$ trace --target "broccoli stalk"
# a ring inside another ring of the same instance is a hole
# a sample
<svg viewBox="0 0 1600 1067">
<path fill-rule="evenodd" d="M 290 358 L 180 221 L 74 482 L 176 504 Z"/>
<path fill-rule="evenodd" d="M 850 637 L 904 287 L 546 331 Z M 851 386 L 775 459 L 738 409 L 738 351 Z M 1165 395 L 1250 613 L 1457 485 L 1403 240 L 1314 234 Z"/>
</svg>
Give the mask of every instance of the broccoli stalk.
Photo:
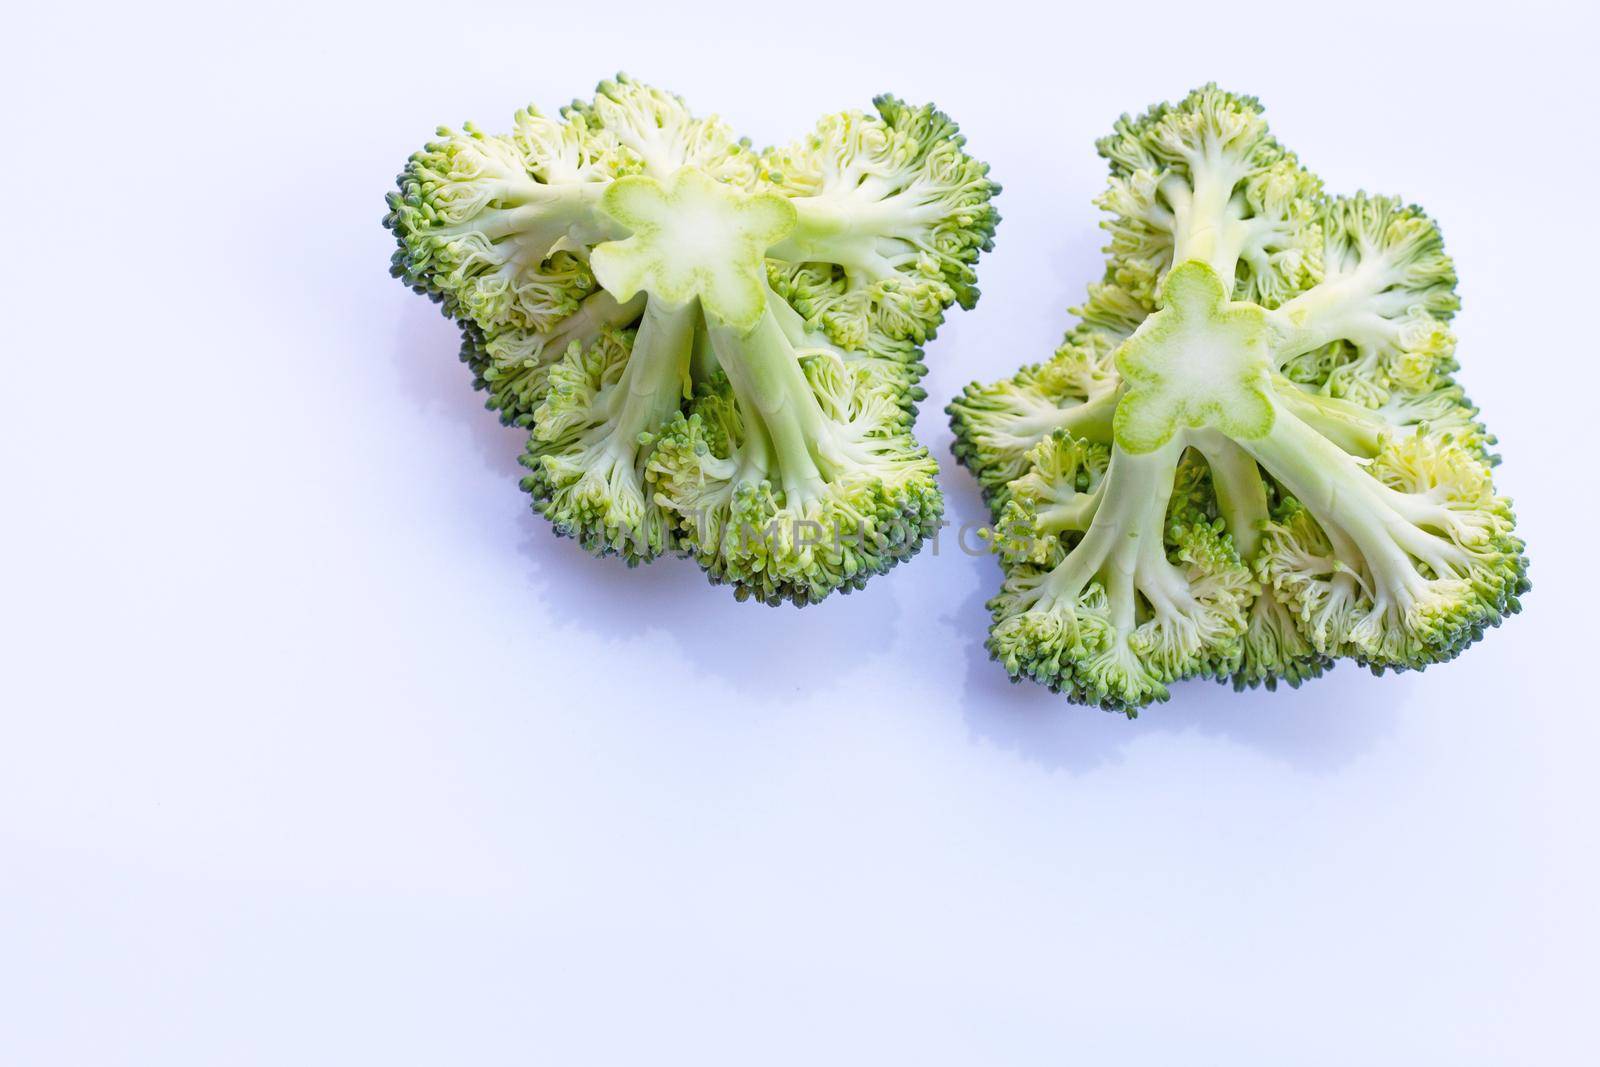
<svg viewBox="0 0 1600 1067">
<path fill-rule="evenodd" d="M 797 217 L 790 201 L 773 193 L 740 194 L 686 167 L 666 186 L 642 176 L 619 180 L 607 194 L 605 207 L 633 236 L 597 249 L 593 260 L 599 281 L 623 300 L 644 288 L 656 300 L 699 306 L 720 375 L 709 385 L 708 405 L 727 417 L 718 440 L 707 440 L 698 409 L 668 427 L 649 467 L 657 501 L 693 527 L 697 555 L 712 576 L 764 601 L 812 602 L 835 588 L 851 588 L 913 550 L 941 515 L 932 460 L 899 429 L 898 405 L 871 390 L 867 378 L 823 351 L 802 359 L 779 324 L 763 267 L 764 254 L 792 231 Z"/>
<path fill-rule="evenodd" d="M 670 522 L 648 492 L 644 476 L 644 452 L 656 432 L 678 408 L 688 386 L 695 325 L 691 307 L 648 301 L 631 347 L 596 345 L 586 351 L 574 345 L 550 374 L 553 379 L 534 420 L 534 430 L 521 462 L 532 470 L 523 485 L 534 497 L 537 509 L 555 524 L 558 532 L 575 537 L 593 552 L 621 554 L 631 561 L 653 558 L 670 546 Z"/>
<path fill-rule="evenodd" d="M 1265 558 L 1265 573 L 1302 617 L 1314 621 L 1312 643 L 1325 652 L 1342 651 L 1376 667 L 1417 668 L 1452 657 L 1515 607 L 1515 599 L 1525 588 L 1520 542 L 1512 536 L 1513 520 L 1508 503 L 1494 495 L 1484 466 L 1472 455 L 1446 442 L 1415 435 L 1394 440 L 1366 467 L 1289 412 L 1281 412 L 1270 434 L 1242 445 L 1305 507 L 1320 529 L 1325 550 L 1317 561 L 1272 553 Z M 1287 537 L 1276 543 L 1303 553 L 1305 537 Z"/>
<path fill-rule="evenodd" d="M 1168 695 L 1167 684 L 1187 676 L 1229 677 L 1237 686 L 1299 684 L 1346 655 L 1375 669 L 1419 669 L 1451 658 L 1518 607 L 1527 569 L 1508 502 L 1493 492 L 1489 438 L 1449 373 L 1454 370 L 1454 272 L 1435 227 L 1419 210 L 1379 197 L 1330 198 L 1267 133 L 1257 102 L 1208 87 L 1135 120 L 1124 118 L 1099 148 L 1112 164 L 1109 268 L 1056 357 L 993 386 L 972 385 L 950 405 L 958 455 L 977 475 L 994 511 L 1005 582 L 994 601 L 990 649 L 1014 677 L 1030 676 L 1079 700 L 1127 712 Z"/>
<path fill-rule="evenodd" d="M 586 297 L 575 310 L 542 334 L 508 330 L 483 344 L 482 387 L 492 391 L 488 407 L 500 411 L 502 420 L 509 424 L 532 425 L 532 415 L 544 392 L 552 362 L 575 348 L 581 353 L 590 351 L 608 335 L 640 320 L 646 302 L 641 294 L 623 304 L 601 289 Z"/>
<path fill-rule="evenodd" d="M 1087 329 L 1071 333 L 1050 362 L 1025 368 L 1013 378 L 985 386 L 973 382 L 949 408 L 955 433 L 953 452 L 972 470 L 991 499 L 1002 496 L 1008 483 L 1028 471 L 1030 451 L 1043 436 L 1060 432 L 1109 445 L 1121 384 L 1111 363 L 1116 343 L 1105 335 Z"/>
<path fill-rule="evenodd" d="M 1013 674 L 1026 674 L 1081 701 L 1131 708 L 1164 694 L 1163 681 L 1210 668 L 1210 650 L 1237 637 L 1242 628 L 1251 577 L 1230 547 L 1205 523 L 1166 529 L 1168 505 L 1183 445 L 1174 440 L 1144 455 L 1115 446 L 1086 531 L 1062 561 L 1048 570 L 1027 566 L 1016 569 L 995 604 L 1004 606 L 991 639 L 991 648 Z M 1169 535 L 1177 545 L 1177 562 L 1169 560 L 1165 542 Z M 1036 532 L 1044 537 L 1055 531 L 1045 523 Z"/>
</svg>

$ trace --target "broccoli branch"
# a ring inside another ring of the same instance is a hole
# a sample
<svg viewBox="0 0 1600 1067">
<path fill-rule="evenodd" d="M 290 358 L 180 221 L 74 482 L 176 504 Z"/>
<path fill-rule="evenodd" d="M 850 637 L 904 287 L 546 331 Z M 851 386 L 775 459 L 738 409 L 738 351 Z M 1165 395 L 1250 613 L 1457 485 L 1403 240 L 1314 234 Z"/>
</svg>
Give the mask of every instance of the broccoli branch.
<svg viewBox="0 0 1600 1067">
<path fill-rule="evenodd" d="M 1256 462 L 1228 437 L 1210 429 L 1193 433 L 1192 443 L 1205 459 L 1210 469 L 1218 507 L 1241 559 L 1252 560 L 1260 544 L 1262 533 L 1270 517 L 1266 487 Z"/>
<path fill-rule="evenodd" d="M 1477 474 L 1465 466 L 1451 467 L 1449 456 L 1426 456 L 1429 482 L 1421 491 L 1401 491 L 1363 469 L 1362 464 L 1281 405 L 1269 435 L 1240 443 L 1312 514 L 1328 542 L 1329 558 L 1306 561 L 1300 582 L 1308 576 L 1324 585 L 1303 609 L 1320 619 L 1315 631 L 1342 633 L 1357 653 L 1373 663 L 1404 666 L 1425 663 L 1440 651 L 1454 650 L 1466 632 L 1497 615 L 1518 575 L 1504 567 L 1506 548 L 1498 505 L 1483 500 Z M 1416 472 L 1401 469 L 1408 456 L 1379 457 L 1393 472 L 1410 477 Z"/>
<path fill-rule="evenodd" d="M 599 290 L 587 297 L 574 312 L 559 321 L 547 332 L 512 330 L 502 331 L 487 340 L 486 348 L 498 365 L 488 373 L 490 380 L 510 378 L 531 373 L 566 354 L 574 343 L 584 350 L 594 344 L 606 330 L 624 327 L 639 319 L 645 308 L 645 297 L 642 292 L 626 302 L 619 302 L 607 291 Z"/>
<path fill-rule="evenodd" d="M 1020 605 L 1048 610 L 1060 604 L 1073 605 L 1091 581 L 1101 580 L 1111 597 L 1112 616 L 1121 631 L 1130 632 L 1135 621 L 1133 594 L 1136 587 L 1168 602 L 1171 585 L 1163 569 L 1170 567 L 1161 548 L 1161 533 L 1182 444 L 1174 443 L 1158 451 L 1136 456 L 1114 447 L 1104 481 L 1104 502 L 1099 505 L 1083 538 Z"/>
</svg>

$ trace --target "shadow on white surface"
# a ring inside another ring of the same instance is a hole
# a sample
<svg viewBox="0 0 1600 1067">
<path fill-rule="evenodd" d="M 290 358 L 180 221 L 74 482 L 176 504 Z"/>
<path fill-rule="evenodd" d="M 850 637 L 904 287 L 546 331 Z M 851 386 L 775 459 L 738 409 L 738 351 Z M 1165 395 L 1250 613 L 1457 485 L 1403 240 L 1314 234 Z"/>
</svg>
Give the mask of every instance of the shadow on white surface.
<svg viewBox="0 0 1600 1067">
<path fill-rule="evenodd" d="M 772 608 L 736 601 L 729 586 L 714 586 L 691 560 L 668 557 L 630 568 L 620 557 L 595 558 L 571 539 L 557 536 L 548 521 L 525 506 L 519 527 L 526 535 L 515 548 L 527 567 L 528 594 L 561 628 L 576 628 L 608 643 L 633 641 L 654 633 L 670 634 L 684 663 L 697 673 L 719 679 L 744 692 L 768 695 L 813 691 L 848 681 L 851 671 L 803 671 L 796 663 L 861 663 L 863 651 L 880 651 L 893 641 L 900 607 L 880 580 L 859 596 L 838 596 L 800 610 L 787 604 Z M 528 504 L 518 485 L 526 470 L 518 463 L 526 432 L 500 424 L 497 413 L 483 408 L 484 393 L 469 389 L 470 371 L 457 359 L 457 328 L 439 315 L 436 306 L 412 299 L 400 323 L 393 360 L 405 394 L 424 411 L 440 413 L 468 428 L 473 447 L 489 470 L 506 479 L 506 494 Z M 806 649 L 804 660 L 796 660 L 796 648 Z"/>
<path fill-rule="evenodd" d="M 525 535 L 515 549 L 527 568 L 528 597 L 560 628 L 574 628 L 610 645 L 666 634 L 684 664 L 700 676 L 718 679 L 765 705 L 780 698 L 848 684 L 854 672 L 798 667 L 794 649 L 807 649 L 802 664 L 871 664 L 870 654 L 889 648 L 903 622 L 897 597 L 881 578 L 860 595 L 837 596 L 804 609 L 738 603 L 729 588 L 712 586 L 693 562 L 671 557 L 631 568 L 618 558 L 594 558 L 529 509 L 518 520 Z M 1391 727 L 1393 715 L 1409 698 L 1410 674 L 1385 679 L 1378 701 L 1363 671 L 1349 663 L 1297 690 L 1238 692 L 1223 684 L 1196 680 L 1175 686 L 1172 701 L 1144 709 L 1136 721 L 1076 705 L 1032 683 L 1012 684 L 981 643 L 990 618 L 984 605 L 999 581 L 998 567 L 986 557 L 970 560 L 980 580 L 958 611 L 940 620 L 955 632 L 966 661 L 964 716 L 971 733 L 1044 767 L 1082 773 L 1116 760 L 1138 739 L 1155 734 L 1193 733 L 1222 737 L 1308 772 L 1334 772 L 1374 748 Z M 441 413 L 467 427 L 475 451 L 489 470 L 507 481 L 506 493 L 520 495 L 522 431 L 503 426 L 482 404 L 484 394 L 467 388 L 469 373 L 456 357 L 456 327 L 417 300 L 400 323 L 394 360 L 405 392 L 422 410 Z M 941 455 L 949 519 L 957 527 L 983 523 L 986 512 L 972 478 L 948 457 L 948 431 L 939 426 L 918 428 Z M 954 531 L 945 531 L 950 550 L 956 550 Z"/>
<path fill-rule="evenodd" d="M 1136 720 L 1071 703 L 1029 680 L 1013 684 L 1002 666 L 992 660 L 980 642 L 969 644 L 964 719 L 974 735 L 1046 768 L 1082 773 L 1118 760 L 1132 743 L 1155 734 L 1195 733 L 1222 738 L 1278 760 L 1301 772 L 1334 773 L 1375 748 L 1392 729 L 1396 714 L 1409 699 L 1413 675 L 1392 676 L 1384 680 L 1385 699 L 1376 702 L 1362 683 L 1372 680 L 1360 667 L 1347 663 L 1297 689 L 1237 693 L 1227 684 L 1195 679 L 1173 686 L 1171 701 L 1143 708 Z M 962 629 L 987 629 L 986 588 L 969 599 L 959 612 Z"/>
<path fill-rule="evenodd" d="M 419 297 L 406 300 L 398 320 L 393 360 L 397 378 L 406 396 L 422 411 L 442 414 L 468 428 L 473 446 L 490 469 L 511 479 L 514 487 L 526 472 L 518 462 L 526 437 L 524 431 L 501 424 L 498 414 L 485 408 L 486 393 L 470 388 L 472 373 L 459 359 L 460 327 L 440 314 L 438 305 Z"/>
<path fill-rule="evenodd" d="M 689 559 L 666 558 L 631 568 L 618 558 L 594 558 L 569 539 L 557 537 L 544 519 L 529 512 L 528 523 L 537 527 L 519 548 L 530 567 L 532 591 L 561 622 L 609 642 L 624 641 L 652 631 L 670 635 L 684 663 L 699 675 L 719 679 L 745 694 L 763 696 L 762 705 L 783 694 L 801 694 L 846 683 L 851 671 L 810 669 L 816 665 L 861 662 L 863 651 L 879 651 L 892 640 L 898 611 L 894 598 L 880 584 L 861 596 L 836 596 L 802 609 L 787 605 L 772 607 L 736 601 L 730 587 L 711 585 L 704 572 Z"/>
<path fill-rule="evenodd" d="M 1392 729 L 1396 714 L 1411 698 L 1416 675 L 1391 675 L 1382 680 L 1380 699 L 1373 699 L 1373 679 L 1364 669 L 1347 662 L 1296 689 L 1234 691 L 1229 684 L 1197 679 L 1174 685 L 1170 701 L 1141 709 L 1137 719 L 1075 704 L 1031 681 L 1012 682 L 1003 667 L 991 659 L 981 640 L 966 642 L 966 674 L 963 716 L 972 735 L 1046 768 L 1081 774 L 1119 760 L 1134 742 L 1152 735 L 1189 733 L 1219 737 L 1309 773 L 1333 773 L 1375 749 Z M 962 633 L 986 634 L 990 619 L 986 604 L 1001 580 L 997 562 L 982 560 L 980 585 L 945 622 Z M 984 509 L 972 479 L 956 471 L 944 484 L 954 510 L 981 516 Z"/>
</svg>

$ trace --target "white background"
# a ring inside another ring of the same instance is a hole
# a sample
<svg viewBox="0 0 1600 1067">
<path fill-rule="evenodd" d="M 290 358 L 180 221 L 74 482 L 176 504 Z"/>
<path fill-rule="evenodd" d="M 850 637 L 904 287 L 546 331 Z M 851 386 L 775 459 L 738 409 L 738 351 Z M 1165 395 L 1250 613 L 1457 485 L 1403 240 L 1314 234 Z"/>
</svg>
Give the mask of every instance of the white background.
<svg viewBox="0 0 1600 1067">
<path fill-rule="evenodd" d="M 1596 934 L 1595 177 L 1590 11 L 1513 6 L 1103 4 L 1087 15 L 1013 6 L 492 4 L 166 8 L 89 4 L 21 15 L 7 43 L 0 560 L 0 1062 L 10 1065 L 695 1064 L 1593 1064 Z M 1534 564 L 1526 611 L 1449 667 L 1378 680 L 1347 664 L 1300 692 L 1244 694 L 1193 682 L 1133 723 L 1010 684 L 980 649 L 997 566 L 943 545 L 854 594 L 802 612 L 739 604 L 680 560 L 631 571 L 554 538 L 517 488 L 519 437 L 479 408 L 446 320 L 388 276 L 382 194 L 435 124 L 471 118 L 497 132 L 527 100 L 552 110 L 618 68 L 673 89 L 767 144 L 887 89 L 950 110 L 1005 188 L 997 250 L 980 265 L 984 299 L 933 342 L 921 436 L 941 458 L 952 520 L 983 519 L 972 481 L 950 461 L 942 404 L 964 384 L 1048 355 L 1099 263 L 1094 141 L 1116 117 L 1211 79 L 1264 98 L 1276 133 L 1335 189 L 1401 192 L 1441 219 L 1462 277 L 1461 376 L 1502 440 L 1501 486 L 1515 498 Z"/>
</svg>

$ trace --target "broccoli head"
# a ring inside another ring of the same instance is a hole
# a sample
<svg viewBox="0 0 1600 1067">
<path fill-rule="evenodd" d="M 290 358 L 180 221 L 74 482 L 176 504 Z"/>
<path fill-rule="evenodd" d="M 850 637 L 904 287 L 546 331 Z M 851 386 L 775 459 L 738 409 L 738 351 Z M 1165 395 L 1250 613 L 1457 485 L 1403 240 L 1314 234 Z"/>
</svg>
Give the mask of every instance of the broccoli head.
<svg viewBox="0 0 1600 1067">
<path fill-rule="evenodd" d="M 922 350 L 953 303 L 969 308 L 976 299 L 974 262 L 992 243 L 998 187 L 968 153 L 955 124 L 935 109 L 880 96 L 874 114 L 846 112 L 823 119 L 811 135 L 786 147 L 758 152 L 716 118 L 695 118 L 678 98 L 620 75 L 552 119 L 531 108 L 517 112 L 509 135 L 447 129 L 406 163 L 384 221 L 398 240 L 392 273 L 438 302 L 463 330 L 462 356 L 503 421 L 529 430 L 523 485 L 555 528 L 591 550 L 639 563 L 670 552 L 691 557 L 742 597 L 806 605 L 839 588 L 848 591 L 915 552 L 943 515 L 934 462 L 909 434 L 923 374 Z"/>
<path fill-rule="evenodd" d="M 1078 701 L 1132 714 L 1186 676 L 1231 680 L 1235 687 L 1297 685 L 1347 656 L 1379 672 L 1422 668 L 1450 659 L 1519 607 L 1529 583 L 1509 501 L 1493 489 L 1491 438 L 1455 381 L 1455 274 L 1436 225 L 1419 209 L 1380 195 L 1331 196 L 1267 130 L 1258 101 L 1208 86 L 1137 118 L 1123 117 L 1097 147 L 1112 169 L 1105 195 L 1108 264 L 1054 357 L 993 385 L 972 384 L 950 406 L 957 456 L 977 477 L 991 508 L 1004 585 L 993 601 L 989 649 L 1015 679 L 1032 678 Z"/>
</svg>

